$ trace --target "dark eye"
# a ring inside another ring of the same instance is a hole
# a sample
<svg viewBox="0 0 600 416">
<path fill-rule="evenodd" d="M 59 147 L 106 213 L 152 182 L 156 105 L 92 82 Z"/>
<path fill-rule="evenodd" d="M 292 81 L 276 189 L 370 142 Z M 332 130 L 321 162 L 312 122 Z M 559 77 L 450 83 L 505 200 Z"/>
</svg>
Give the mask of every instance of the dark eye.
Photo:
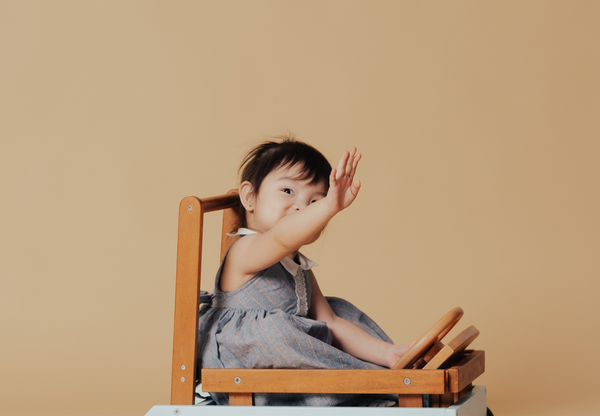
<svg viewBox="0 0 600 416">
<path fill-rule="evenodd" d="M 312 199 L 311 204 L 316 202 L 319 200 L 313 200 Z"/>
<path fill-rule="evenodd" d="M 293 194 L 293 191 L 292 190 L 288 188 L 284 188 L 283 191 L 284 193 L 292 195 L 290 194 Z"/>
</svg>

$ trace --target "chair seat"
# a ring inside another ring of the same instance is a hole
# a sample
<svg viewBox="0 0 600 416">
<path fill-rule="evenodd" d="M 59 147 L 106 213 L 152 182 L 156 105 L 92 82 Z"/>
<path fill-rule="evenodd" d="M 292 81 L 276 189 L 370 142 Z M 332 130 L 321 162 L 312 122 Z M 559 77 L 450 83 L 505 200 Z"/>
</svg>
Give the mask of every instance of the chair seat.
<svg viewBox="0 0 600 416">
<path fill-rule="evenodd" d="M 447 369 L 427 370 L 415 370 L 411 369 L 395 370 L 388 369 L 376 370 L 368 370 L 344 369 L 340 370 L 318 369 L 202 369 L 203 388 L 207 391 L 228 393 L 235 398 L 231 404 L 251 405 L 252 401 L 252 393 L 326 393 L 359 394 L 442 395 L 446 394 L 459 395 L 485 370 L 485 351 L 465 351 L 459 362 Z"/>
</svg>

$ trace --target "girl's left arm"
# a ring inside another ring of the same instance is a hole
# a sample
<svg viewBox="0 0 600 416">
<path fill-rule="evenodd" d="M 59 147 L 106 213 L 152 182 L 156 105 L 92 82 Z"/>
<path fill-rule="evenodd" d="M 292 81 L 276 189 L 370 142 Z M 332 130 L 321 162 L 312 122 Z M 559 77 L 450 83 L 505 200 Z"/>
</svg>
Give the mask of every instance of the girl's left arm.
<svg viewBox="0 0 600 416">
<path fill-rule="evenodd" d="M 388 343 L 372 336 L 353 323 L 335 315 L 329 304 L 321 292 L 313 272 L 309 271 L 310 275 L 312 292 L 312 299 L 309 314 L 310 318 L 326 322 L 333 336 L 333 345 L 347 353 L 360 359 L 374 363 L 383 366 L 392 367 L 407 350 L 410 345 L 396 345 Z"/>
</svg>

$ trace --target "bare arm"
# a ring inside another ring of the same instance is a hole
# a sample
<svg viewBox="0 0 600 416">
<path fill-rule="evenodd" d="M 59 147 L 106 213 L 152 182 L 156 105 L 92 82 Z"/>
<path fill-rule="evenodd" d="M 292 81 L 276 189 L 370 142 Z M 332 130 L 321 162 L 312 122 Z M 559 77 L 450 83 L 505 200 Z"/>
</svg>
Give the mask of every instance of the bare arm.
<svg viewBox="0 0 600 416">
<path fill-rule="evenodd" d="M 336 169 L 332 169 L 329 181 L 330 186 L 326 196 L 293 214 L 283 217 L 269 230 L 263 233 L 246 236 L 235 245 L 229 255 L 228 262 L 236 265 L 238 274 L 251 277 L 259 271 L 264 269 L 279 261 L 288 255 L 297 251 L 304 245 L 313 241 L 335 215 L 350 205 L 355 199 L 360 188 L 360 181 L 353 179 L 361 155 L 356 152 L 356 148 L 352 148 L 349 152 L 345 151 Z"/>
<path fill-rule="evenodd" d="M 360 359 L 384 366 L 392 367 L 407 350 L 409 345 L 396 345 L 388 343 L 372 336 L 353 323 L 335 315 L 321 291 L 314 275 L 311 270 L 311 283 L 312 299 L 309 314 L 312 319 L 325 321 L 333 336 L 335 346 L 343 351 Z"/>
</svg>

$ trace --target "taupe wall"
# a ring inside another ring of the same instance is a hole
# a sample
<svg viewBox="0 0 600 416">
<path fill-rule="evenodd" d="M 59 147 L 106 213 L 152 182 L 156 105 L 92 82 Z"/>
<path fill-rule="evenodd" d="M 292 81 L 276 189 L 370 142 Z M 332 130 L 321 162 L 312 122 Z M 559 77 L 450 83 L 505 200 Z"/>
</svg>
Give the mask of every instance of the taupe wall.
<svg viewBox="0 0 600 416">
<path fill-rule="evenodd" d="M 364 185 L 356 204 L 333 221 L 321 241 L 304 251 L 321 264 L 316 271 L 325 294 L 345 297 L 370 313 L 397 342 L 411 342 L 455 304 L 467 311 L 460 328 L 474 323 L 483 333 L 473 346 L 487 351 L 487 371 L 479 382 L 488 386 L 489 406 L 498 414 L 596 414 L 600 367 L 597 357 L 600 230 L 599 214 L 600 3 L 593 1 L 432 2 L 376 1 L 152 1 L 0 1 L 0 414 L 142 415 L 153 405 L 169 402 L 177 205 L 184 195 L 216 195 L 236 185 L 236 166 L 249 147 L 268 136 L 290 131 L 322 150 L 334 164 L 344 148 L 355 145 L 365 154 L 358 175 Z M 215 249 L 205 267 L 208 290 L 217 264 Z"/>
</svg>

